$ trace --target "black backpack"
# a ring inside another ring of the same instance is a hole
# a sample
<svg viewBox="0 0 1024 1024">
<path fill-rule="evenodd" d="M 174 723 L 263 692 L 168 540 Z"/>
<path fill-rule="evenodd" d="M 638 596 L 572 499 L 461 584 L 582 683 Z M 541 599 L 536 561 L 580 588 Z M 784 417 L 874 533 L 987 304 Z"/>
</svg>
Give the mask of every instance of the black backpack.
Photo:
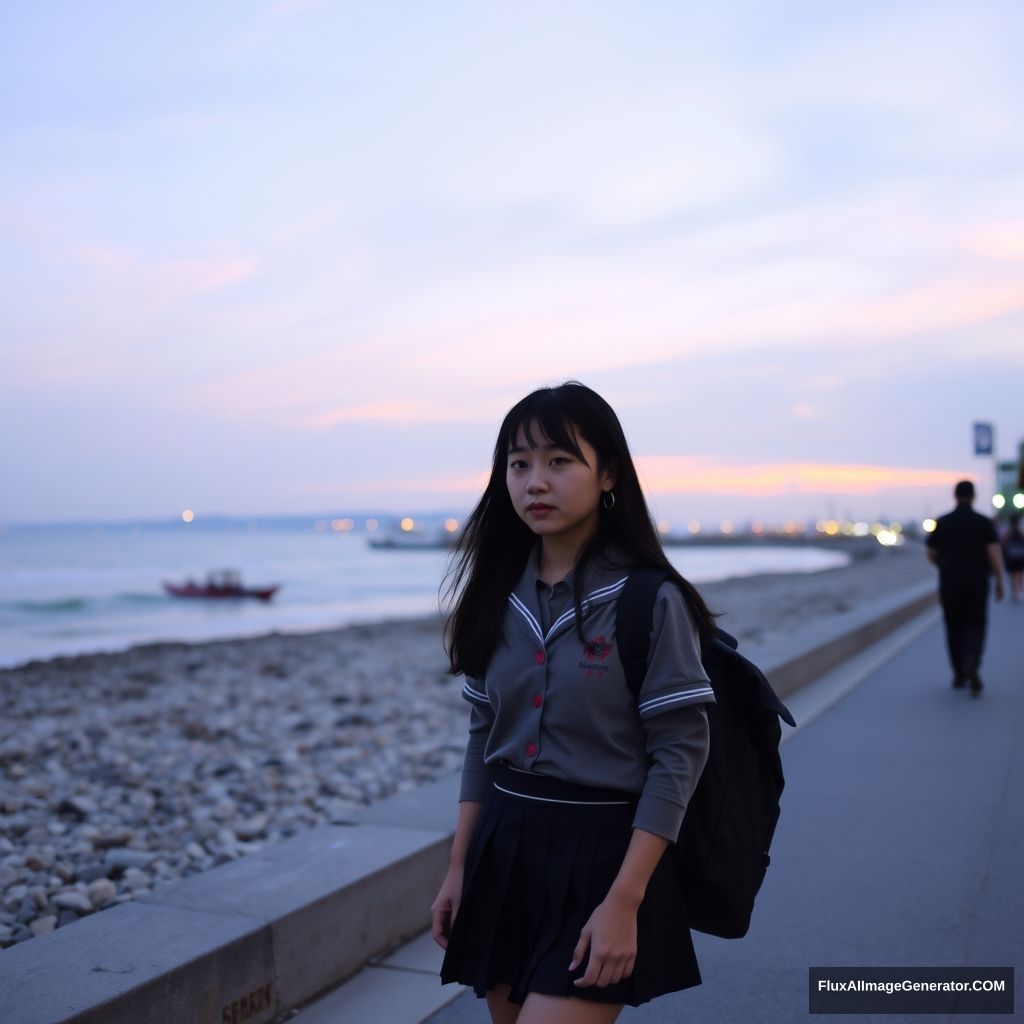
<svg viewBox="0 0 1024 1024">
<path fill-rule="evenodd" d="M 779 752 L 781 736 L 780 718 L 795 727 L 795 721 L 771 688 L 762 671 L 737 652 L 738 641 L 719 628 L 712 641 L 703 643 L 702 662 L 715 694 L 715 703 L 706 706 L 710 730 L 710 750 L 706 765 L 688 806 L 677 842 L 671 849 L 679 873 L 690 928 L 724 938 L 740 938 L 747 933 L 754 901 L 770 861 L 769 849 L 780 812 L 779 798 L 785 784 Z M 638 695 L 646 672 L 653 607 L 658 588 L 669 577 L 664 570 L 644 568 L 632 571 L 617 604 L 616 640 L 631 692 Z"/>
</svg>

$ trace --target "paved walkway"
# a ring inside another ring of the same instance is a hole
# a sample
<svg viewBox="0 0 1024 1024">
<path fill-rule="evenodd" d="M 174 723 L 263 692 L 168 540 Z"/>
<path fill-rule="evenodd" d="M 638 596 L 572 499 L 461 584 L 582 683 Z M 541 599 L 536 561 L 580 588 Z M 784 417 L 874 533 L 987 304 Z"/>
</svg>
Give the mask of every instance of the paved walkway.
<svg viewBox="0 0 1024 1024">
<path fill-rule="evenodd" d="M 812 965 L 942 965 L 1015 966 L 1018 986 L 1024 982 L 1024 605 L 1006 603 L 992 607 L 983 677 L 987 686 L 980 700 L 951 689 L 940 620 L 934 615 L 902 637 L 904 646 L 880 665 L 840 670 L 827 685 L 842 686 L 853 670 L 867 673 L 862 683 L 786 741 L 784 752 L 787 786 L 770 869 L 747 938 L 732 943 L 694 934 L 705 984 L 622 1012 L 621 1024 L 688 1021 L 719 1024 L 804 1021 L 808 1019 L 808 967 Z M 489 1020 L 484 1002 L 468 991 L 429 1019 L 430 1024 L 482 1024 Z M 961 1024 L 1009 1018 L 974 1015 L 860 1016 L 849 1020 L 890 1024 L 906 1021 Z M 800 721 L 799 700 L 790 703 Z"/>
</svg>

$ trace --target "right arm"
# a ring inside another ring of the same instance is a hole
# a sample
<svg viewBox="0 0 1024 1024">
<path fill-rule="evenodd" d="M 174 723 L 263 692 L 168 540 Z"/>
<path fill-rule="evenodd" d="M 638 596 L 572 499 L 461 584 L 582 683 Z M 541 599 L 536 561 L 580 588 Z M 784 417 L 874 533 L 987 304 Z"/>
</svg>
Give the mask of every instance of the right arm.
<svg viewBox="0 0 1024 1024">
<path fill-rule="evenodd" d="M 431 907 L 432 921 L 432 936 L 442 949 L 447 949 L 449 934 L 458 912 L 461 895 L 466 854 L 469 842 L 483 809 L 483 804 L 475 801 L 462 801 L 459 805 L 459 815 L 450 856 L 449 868 L 440 890 Z"/>
<path fill-rule="evenodd" d="M 486 744 L 494 719 L 494 712 L 486 698 L 484 688 L 474 680 L 467 679 L 463 693 L 471 704 L 469 735 L 463 769 L 460 790 L 459 814 L 450 854 L 449 868 L 440 890 L 431 907 L 432 919 L 432 936 L 441 948 L 447 949 L 448 937 L 458 912 L 461 899 L 464 869 L 469 845 L 484 806 L 483 801 L 492 781 L 494 769 L 488 769 L 484 762 Z"/>
</svg>

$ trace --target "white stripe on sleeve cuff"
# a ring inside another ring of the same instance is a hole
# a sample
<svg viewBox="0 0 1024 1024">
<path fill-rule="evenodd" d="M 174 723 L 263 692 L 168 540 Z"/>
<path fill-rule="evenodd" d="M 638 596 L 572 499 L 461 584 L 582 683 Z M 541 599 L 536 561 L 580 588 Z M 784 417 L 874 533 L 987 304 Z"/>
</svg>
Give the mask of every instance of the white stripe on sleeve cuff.
<svg viewBox="0 0 1024 1024">
<path fill-rule="evenodd" d="M 698 687 L 660 695 L 641 702 L 638 707 L 641 716 L 648 715 L 675 707 L 684 706 L 688 704 L 714 702 L 714 690 L 709 686 Z"/>
<path fill-rule="evenodd" d="M 463 686 L 462 694 L 467 700 L 481 704 L 490 704 L 486 693 L 475 689 L 466 681 Z"/>
</svg>

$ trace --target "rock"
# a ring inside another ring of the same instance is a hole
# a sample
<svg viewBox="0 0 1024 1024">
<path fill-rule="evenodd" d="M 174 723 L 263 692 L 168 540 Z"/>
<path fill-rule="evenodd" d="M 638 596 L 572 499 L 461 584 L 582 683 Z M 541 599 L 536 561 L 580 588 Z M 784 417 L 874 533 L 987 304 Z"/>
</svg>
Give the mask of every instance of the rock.
<svg viewBox="0 0 1024 1024">
<path fill-rule="evenodd" d="M 5 948 L 14 944 L 14 929 L 8 926 L 0 925 L 0 948 Z"/>
<path fill-rule="evenodd" d="M 266 814 L 257 814 L 234 825 L 234 834 L 237 839 L 244 842 L 255 840 L 266 832 L 268 822 Z"/>
<path fill-rule="evenodd" d="M 80 919 L 82 915 L 74 910 L 67 909 L 62 910 L 58 918 L 57 927 L 63 927 Z"/>
<path fill-rule="evenodd" d="M 19 882 L 23 882 L 27 876 L 25 871 L 20 867 L 8 864 L 0 865 L 0 892 L 6 889 L 10 886 Z"/>
<path fill-rule="evenodd" d="M 129 829 L 123 828 L 113 830 L 99 833 L 92 837 L 92 843 L 95 849 L 106 849 L 125 846 L 132 840 L 134 833 Z"/>
<path fill-rule="evenodd" d="M 5 822 L 0 823 L 8 836 L 20 837 L 26 833 L 31 827 L 31 823 L 27 817 L 23 814 L 17 814 L 9 816 Z"/>
<path fill-rule="evenodd" d="M 84 795 L 75 795 L 61 800 L 57 806 L 56 813 L 60 815 L 69 815 L 83 821 L 91 815 L 96 813 L 99 808 L 97 803 L 89 797 Z"/>
<path fill-rule="evenodd" d="M 93 863 L 89 863 L 78 868 L 71 879 L 65 879 L 68 881 L 77 880 L 88 883 L 100 878 L 105 877 L 107 873 L 107 868 L 103 865 Z"/>
<path fill-rule="evenodd" d="M 140 817 L 148 817 L 152 812 L 156 804 L 156 802 L 152 795 L 145 791 L 141 791 L 133 795 L 131 799 L 131 804 L 133 812 Z"/>
<path fill-rule="evenodd" d="M 90 913 L 93 906 L 88 896 L 79 890 L 65 890 L 54 895 L 51 902 L 58 908 L 64 910 L 73 910 L 82 913 Z"/>
<path fill-rule="evenodd" d="M 35 919 L 29 925 L 31 936 L 35 937 L 53 931 L 57 926 L 57 916 L 50 914 Z"/>
<path fill-rule="evenodd" d="M 134 891 L 138 889 L 147 887 L 151 884 L 152 880 L 149 874 L 137 868 L 128 868 L 124 873 L 124 881 L 126 885 Z"/>
<path fill-rule="evenodd" d="M 232 819 L 238 812 L 237 804 L 232 799 L 225 797 L 217 802 L 214 809 L 215 815 L 224 820 Z"/>
<path fill-rule="evenodd" d="M 28 886 L 23 884 L 17 884 L 9 887 L 4 895 L 4 899 L 3 904 L 5 908 L 16 908 L 27 895 L 28 891 Z"/>
<path fill-rule="evenodd" d="M 66 861 L 59 861 L 54 864 L 52 869 L 55 876 L 57 876 L 61 881 L 67 883 L 76 880 L 76 871 L 74 865 Z"/>
<path fill-rule="evenodd" d="M 26 867 L 33 871 L 42 871 L 48 869 L 53 863 L 53 851 L 33 851 L 26 855 L 25 860 Z"/>
<path fill-rule="evenodd" d="M 108 851 L 104 861 L 106 871 L 103 873 L 108 874 L 113 871 L 122 871 L 131 867 L 140 868 L 148 866 L 156 857 L 155 853 L 130 849 L 117 849 Z"/>
<path fill-rule="evenodd" d="M 96 879 L 87 885 L 87 895 L 90 902 L 93 907 L 97 907 L 116 898 L 117 894 L 117 888 L 114 882 L 105 877 Z"/>
<path fill-rule="evenodd" d="M 220 827 L 217 823 L 209 819 L 201 819 L 194 822 L 194 830 L 198 838 L 205 840 L 212 839 L 218 834 Z"/>
</svg>

